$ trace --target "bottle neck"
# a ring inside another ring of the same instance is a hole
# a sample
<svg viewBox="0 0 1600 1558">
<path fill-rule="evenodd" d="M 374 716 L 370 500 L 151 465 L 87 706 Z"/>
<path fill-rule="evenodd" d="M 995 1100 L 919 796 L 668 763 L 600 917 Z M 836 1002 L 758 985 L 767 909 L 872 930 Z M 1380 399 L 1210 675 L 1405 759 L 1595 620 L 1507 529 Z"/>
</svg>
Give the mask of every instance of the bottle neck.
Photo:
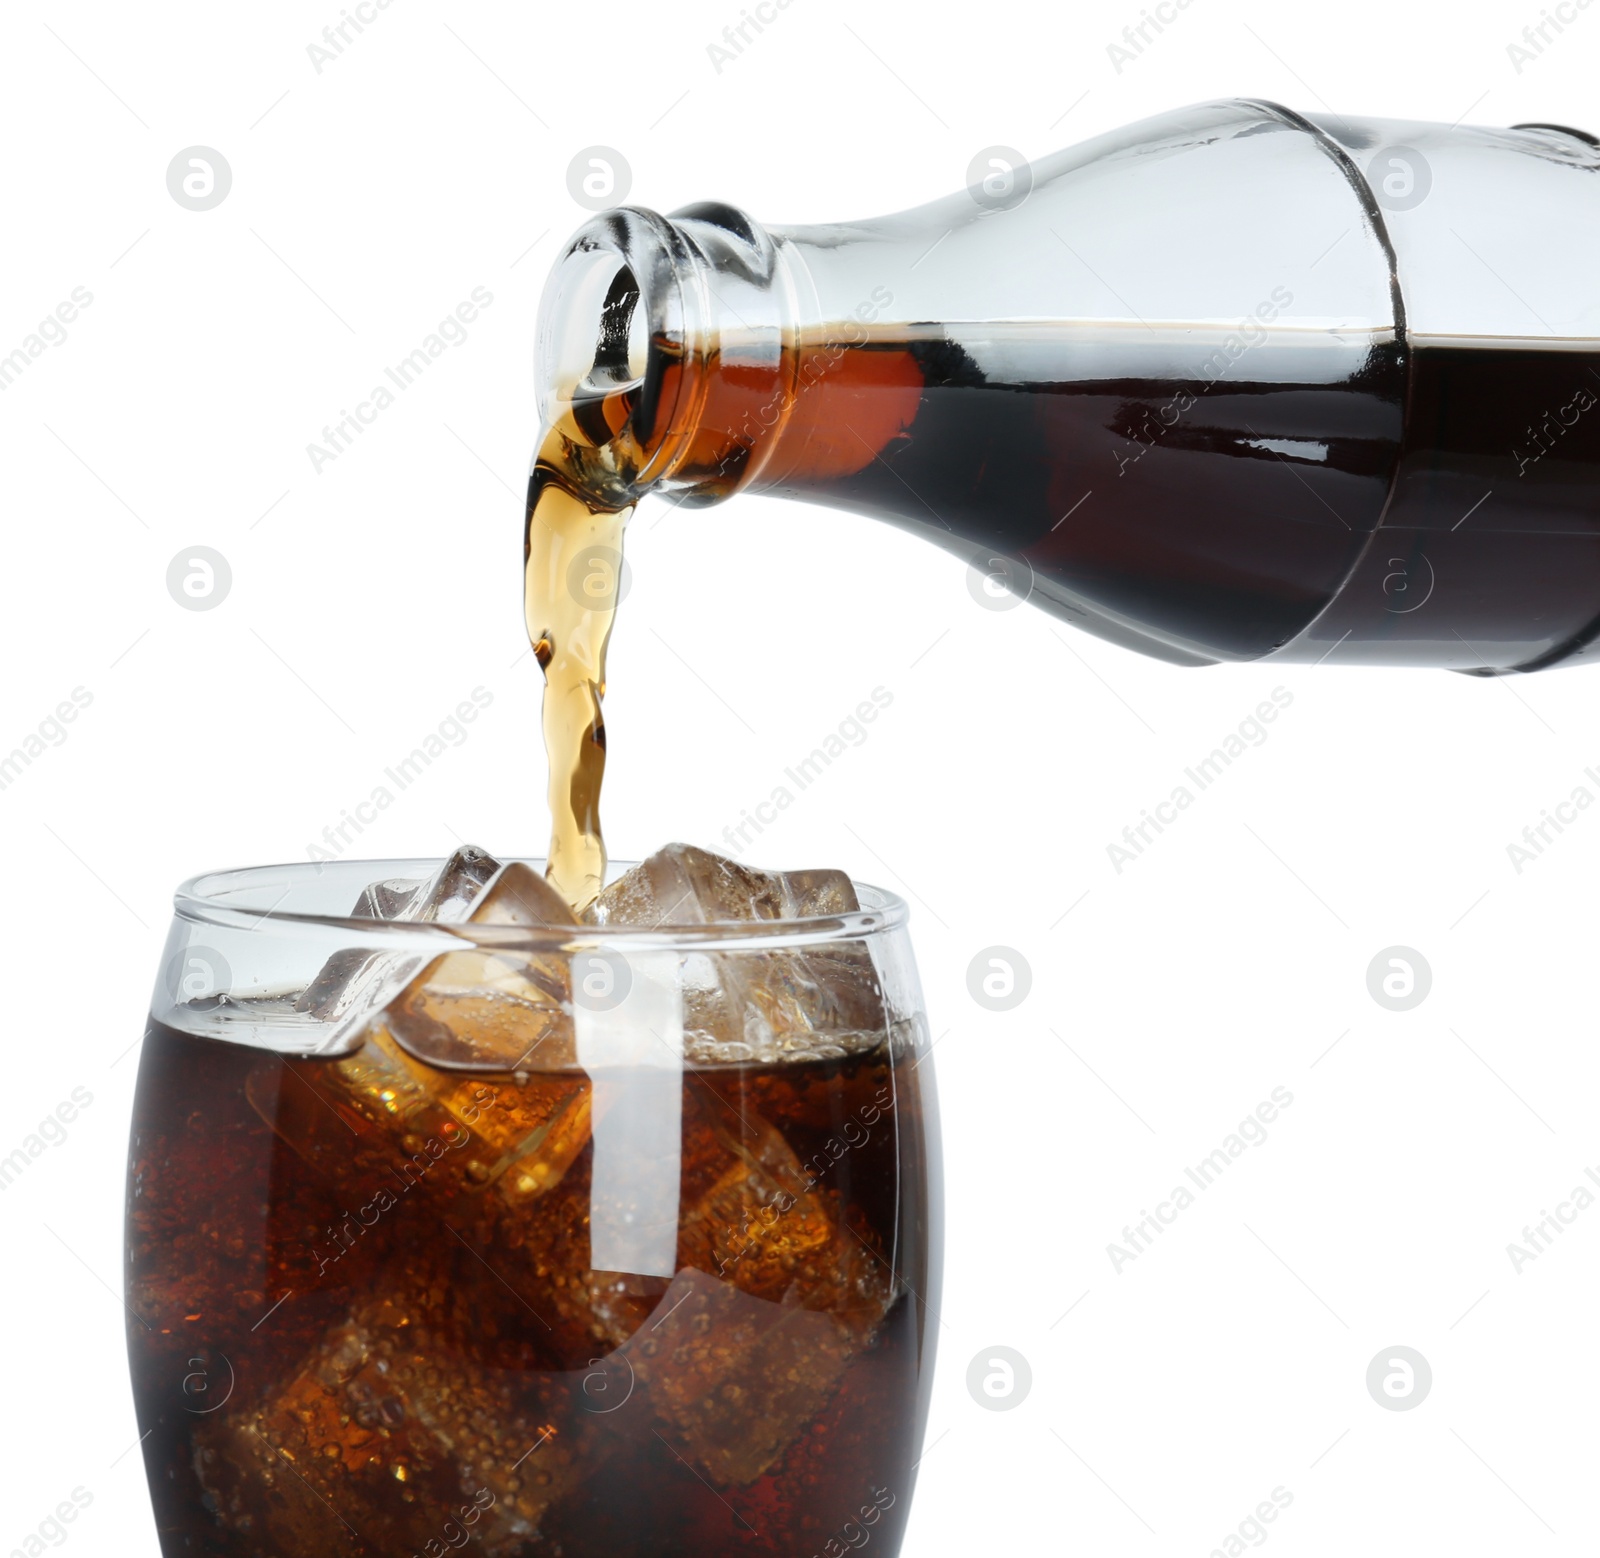
<svg viewBox="0 0 1600 1558">
<path fill-rule="evenodd" d="M 578 231 L 555 268 L 540 307 L 536 369 L 540 415 L 567 442 L 567 468 L 586 490 L 619 507 L 655 490 L 689 507 L 710 505 L 758 482 L 770 465 L 800 390 L 799 322 L 807 314 L 808 276 L 794 251 L 732 206 L 704 202 L 663 217 L 640 207 L 609 210 Z"/>
</svg>

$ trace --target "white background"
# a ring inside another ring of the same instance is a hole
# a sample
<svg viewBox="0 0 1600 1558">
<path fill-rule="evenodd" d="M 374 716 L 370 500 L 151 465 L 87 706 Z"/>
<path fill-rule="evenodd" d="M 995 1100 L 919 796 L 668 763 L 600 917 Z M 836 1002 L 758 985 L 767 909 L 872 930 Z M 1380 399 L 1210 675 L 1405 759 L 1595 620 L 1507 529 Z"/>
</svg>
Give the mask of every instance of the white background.
<svg viewBox="0 0 1600 1558">
<path fill-rule="evenodd" d="M 704 514 L 642 508 L 628 536 L 634 583 L 613 644 L 607 827 L 618 856 L 680 838 L 711 844 L 878 685 L 894 694 L 889 712 L 748 854 L 757 863 L 841 866 L 907 895 L 937 1046 L 949 1167 L 949 1252 L 929 1450 L 905 1552 L 913 1558 L 992 1551 L 1207 1555 L 1277 1487 L 1294 1496 L 1266 1540 L 1285 1553 L 1578 1553 L 1594 1546 L 1600 1209 L 1517 1275 L 1505 1247 L 1598 1163 L 1593 955 L 1600 813 L 1591 811 L 1519 875 L 1505 847 L 1600 765 L 1599 683 L 1577 672 L 1506 681 L 1345 668 L 1175 670 L 1075 634 L 1034 610 L 980 610 L 961 563 L 888 528 L 814 508 L 743 498 Z M 124 1365 L 119 1289 L 122 1177 L 138 1041 L 173 884 L 201 868 L 296 858 L 478 686 L 493 694 L 488 712 L 348 853 L 442 854 L 466 837 L 500 853 L 539 852 L 545 829 L 536 665 L 524 652 L 518 577 L 522 491 L 533 437 L 531 341 L 539 287 L 565 235 L 585 218 L 565 184 L 574 153 L 603 141 L 631 162 L 633 200 L 660 210 L 715 196 L 775 223 L 873 216 L 958 189 L 975 151 L 1000 142 L 1035 155 L 1185 102 L 1248 93 L 1308 109 L 1495 124 L 1552 119 L 1599 129 L 1600 8 L 1517 73 L 1506 52 L 1541 7 L 1348 1 L 1337 8 L 1200 0 L 1120 74 L 1107 56 L 1138 4 L 938 6 L 799 0 L 720 74 L 707 57 L 739 0 L 563 8 L 397 0 L 320 74 L 307 55 L 339 4 L 67 6 L 20 2 L 0 13 L 4 355 L 79 285 L 94 302 L 0 397 L 6 507 L 0 749 L 10 750 L 80 686 L 93 704 L 0 798 L 9 966 L 0 1156 L 80 1086 L 94 1102 L 1 1196 L 6 1393 L 0 1552 L 21 1545 L 75 1485 L 94 1495 L 69 1545 L 128 1558 L 156 1554 Z M 1105 847 L 1281 684 L 1293 706 L 1136 866 L 1115 874 Z M 1294 1096 L 1268 1138 L 1119 1275 L 1106 1246 L 1280 1085 Z M 494 295 L 467 338 L 320 475 L 305 448 L 479 285 Z M 1364 1386 L 1369 1359 L 1402 1344 L 1430 1360 L 1433 1392 L 1416 1411 L 1381 1411 Z M 199 543 L 228 558 L 233 590 L 213 612 L 181 611 L 164 586 L 170 559 Z M 1021 950 L 1034 973 L 1029 999 L 996 1016 L 968 996 L 968 962 L 993 944 Z M 1419 949 L 1434 973 L 1429 999 L 1397 1015 L 1368 996 L 1368 962 L 1395 943 Z M 1001 1344 L 1030 1360 L 1032 1392 L 1011 1412 L 981 1411 L 964 1384 L 970 1359 Z M 196 143 L 222 152 L 234 174 L 228 199 L 198 214 L 168 196 L 168 162 Z"/>
</svg>

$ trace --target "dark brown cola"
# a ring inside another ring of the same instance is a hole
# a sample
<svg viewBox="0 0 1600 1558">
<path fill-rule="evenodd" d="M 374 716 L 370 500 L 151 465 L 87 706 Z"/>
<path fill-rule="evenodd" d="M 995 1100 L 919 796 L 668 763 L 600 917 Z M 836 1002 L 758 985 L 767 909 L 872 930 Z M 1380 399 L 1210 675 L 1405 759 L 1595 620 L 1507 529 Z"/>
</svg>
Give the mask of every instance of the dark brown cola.
<svg viewBox="0 0 1600 1558">
<path fill-rule="evenodd" d="M 887 1044 L 779 1064 L 721 1065 L 682 1073 L 676 1275 L 652 1277 L 591 1270 L 589 1237 L 595 1084 L 585 1073 L 454 1073 L 417 1062 L 379 1029 L 343 1060 L 298 1060 L 154 1026 L 145 1043 L 132 1138 L 126 1284 L 134 1389 L 164 1553 L 211 1558 L 388 1558 L 465 1548 L 497 1558 L 714 1558 L 720 1554 L 810 1555 L 837 1539 L 895 1549 L 908 1506 L 929 1373 L 926 1129 L 915 1088 Z"/>
<path fill-rule="evenodd" d="M 1530 669 L 1587 653 L 1600 616 L 1600 354 L 1531 344 L 1432 342 L 1407 347 L 1388 337 L 1299 332 L 1150 331 L 1133 324 L 1088 330 L 990 325 L 889 339 L 842 325 L 802 349 L 797 398 L 768 436 L 775 445 L 748 489 L 838 506 L 894 522 L 971 559 L 1038 604 L 1095 634 L 1180 663 L 1282 658 Z M 727 423 L 736 447 L 748 437 L 749 417 Z"/>
</svg>

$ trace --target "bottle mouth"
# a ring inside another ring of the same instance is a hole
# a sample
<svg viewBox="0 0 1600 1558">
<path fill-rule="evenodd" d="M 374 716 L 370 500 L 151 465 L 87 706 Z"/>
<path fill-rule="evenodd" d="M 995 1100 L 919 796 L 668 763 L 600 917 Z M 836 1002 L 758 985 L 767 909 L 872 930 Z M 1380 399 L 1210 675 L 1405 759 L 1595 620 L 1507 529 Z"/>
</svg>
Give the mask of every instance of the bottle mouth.
<svg viewBox="0 0 1600 1558">
<path fill-rule="evenodd" d="M 760 227 L 732 207 L 704 203 L 664 216 L 639 206 L 603 211 L 577 231 L 556 262 L 541 300 L 536 340 L 536 386 L 539 412 L 547 429 L 560 438 L 560 464 L 585 493 L 620 508 L 659 484 L 690 506 L 719 501 L 749 480 L 753 443 L 730 401 L 730 384 L 783 399 L 785 313 L 776 245 Z"/>
<path fill-rule="evenodd" d="M 536 385 L 538 409 L 545 427 L 562 440 L 564 463 L 586 488 L 621 507 L 662 474 L 671 428 L 681 423 L 682 376 L 671 371 L 684 357 L 695 327 L 687 312 L 671 227 L 652 211 L 619 207 L 594 218 L 576 233 L 555 265 L 542 297 L 536 336 Z"/>
<path fill-rule="evenodd" d="M 631 267 L 623 260 L 611 276 L 599 309 L 591 362 L 577 382 L 575 394 L 579 398 L 595 398 L 641 388 L 648 363 L 648 310 L 640 308 L 640 288 Z M 593 276 L 598 282 L 610 265 L 602 263 Z"/>
</svg>

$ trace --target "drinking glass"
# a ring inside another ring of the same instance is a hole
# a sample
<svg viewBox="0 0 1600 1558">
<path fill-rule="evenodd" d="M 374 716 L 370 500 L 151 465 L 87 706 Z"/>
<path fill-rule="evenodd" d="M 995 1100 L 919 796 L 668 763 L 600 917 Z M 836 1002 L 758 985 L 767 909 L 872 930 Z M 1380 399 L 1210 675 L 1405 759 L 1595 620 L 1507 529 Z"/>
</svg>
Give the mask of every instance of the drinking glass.
<svg viewBox="0 0 1600 1558">
<path fill-rule="evenodd" d="M 804 919 L 658 927 L 425 923 L 372 918 L 440 869 L 440 861 L 302 863 L 201 875 L 181 886 L 141 1058 L 127 1177 L 127 1295 L 130 1368 L 162 1553 L 238 1558 L 435 1554 L 470 1546 L 492 1558 L 826 1553 L 867 1545 L 893 1558 L 908 1515 L 931 1383 L 941 1237 L 937 1121 L 926 1023 L 900 899 L 858 884 L 859 910 Z M 706 1015 L 743 1010 L 742 1032 Z M 807 1027 L 795 1011 L 842 1014 Z"/>
</svg>

